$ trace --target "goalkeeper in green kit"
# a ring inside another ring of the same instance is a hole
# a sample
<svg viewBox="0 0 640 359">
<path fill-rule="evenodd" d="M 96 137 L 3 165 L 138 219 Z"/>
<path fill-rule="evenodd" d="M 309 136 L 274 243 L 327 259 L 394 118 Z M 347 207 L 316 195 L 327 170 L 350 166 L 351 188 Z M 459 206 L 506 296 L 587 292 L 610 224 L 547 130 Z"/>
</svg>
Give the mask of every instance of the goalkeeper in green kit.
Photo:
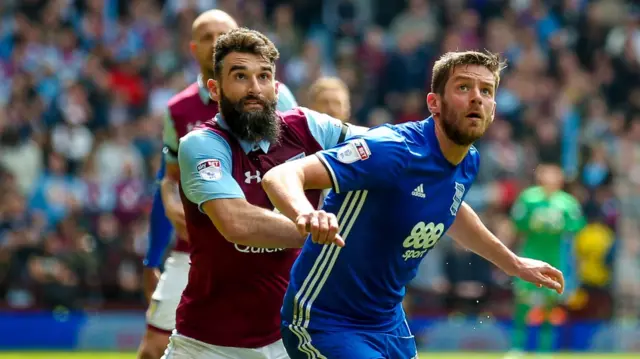
<svg viewBox="0 0 640 359">
<path fill-rule="evenodd" d="M 586 225 L 579 202 L 571 195 L 563 191 L 564 176 L 561 168 L 554 164 L 540 164 L 535 172 L 538 185 L 525 189 L 520 195 L 512 208 L 511 216 L 521 239 L 520 255 L 544 261 L 557 268 L 561 268 L 563 260 L 562 242 L 569 234 L 577 232 Z M 554 327 L 564 320 L 564 311 L 559 307 L 560 297 L 556 292 L 516 279 L 514 284 L 515 304 L 513 350 L 524 351 L 527 338 L 527 324 L 541 325 L 537 345 L 538 351 L 549 352 L 553 349 Z"/>
</svg>

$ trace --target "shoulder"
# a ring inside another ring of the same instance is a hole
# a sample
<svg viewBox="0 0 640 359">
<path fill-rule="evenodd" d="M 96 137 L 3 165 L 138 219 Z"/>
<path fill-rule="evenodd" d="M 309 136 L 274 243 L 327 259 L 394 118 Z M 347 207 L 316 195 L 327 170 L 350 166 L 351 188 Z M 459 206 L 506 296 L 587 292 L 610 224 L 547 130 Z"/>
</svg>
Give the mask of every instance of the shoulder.
<svg viewBox="0 0 640 359">
<path fill-rule="evenodd" d="M 170 111 L 182 108 L 195 98 L 198 99 L 199 93 L 198 91 L 199 89 L 197 82 L 195 82 L 171 98 L 168 103 L 168 107 Z"/>
<path fill-rule="evenodd" d="M 179 153 L 209 152 L 216 150 L 232 151 L 228 142 L 220 133 L 210 128 L 198 127 L 180 139 L 179 149 Z"/>
<path fill-rule="evenodd" d="M 543 199 L 545 195 L 541 187 L 537 186 L 533 186 L 526 189 L 522 191 L 519 197 L 520 197 L 522 201 L 527 202 L 537 202 Z"/>
<path fill-rule="evenodd" d="M 377 127 L 372 128 L 368 131 L 350 138 L 350 139 L 344 143 L 352 143 L 361 145 L 366 147 L 367 150 L 373 153 L 383 152 L 389 155 L 394 154 L 403 158 L 410 155 L 410 153 L 405 136 L 397 131 L 394 125 L 382 125 Z"/>
<path fill-rule="evenodd" d="M 569 206 L 573 206 L 575 207 L 580 206 L 580 204 L 576 198 L 572 195 L 564 191 L 559 191 L 558 194 L 558 198 Z"/>
<path fill-rule="evenodd" d="M 407 139 L 406 134 L 396 125 L 384 124 L 370 129 L 366 132 L 362 134 L 357 136 L 377 141 L 400 142 L 404 143 Z"/>
<path fill-rule="evenodd" d="M 307 109 L 302 107 L 295 107 L 286 111 L 278 111 L 281 118 L 284 122 L 288 124 L 292 123 L 305 122 L 307 121 Z"/>
</svg>

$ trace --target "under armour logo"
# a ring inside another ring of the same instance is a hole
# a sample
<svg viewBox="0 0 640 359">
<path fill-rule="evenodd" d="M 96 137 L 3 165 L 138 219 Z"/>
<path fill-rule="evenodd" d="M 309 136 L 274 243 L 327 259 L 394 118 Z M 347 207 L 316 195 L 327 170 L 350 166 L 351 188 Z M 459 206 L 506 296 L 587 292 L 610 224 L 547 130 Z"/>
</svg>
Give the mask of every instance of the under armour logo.
<svg viewBox="0 0 640 359">
<path fill-rule="evenodd" d="M 250 171 L 246 171 L 245 174 L 245 183 L 250 184 L 252 180 L 256 180 L 256 183 L 260 183 L 261 182 L 261 178 L 260 175 L 261 175 L 260 171 L 256 171 L 255 175 L 251 175 L 251 173 Z"/>
</svg>

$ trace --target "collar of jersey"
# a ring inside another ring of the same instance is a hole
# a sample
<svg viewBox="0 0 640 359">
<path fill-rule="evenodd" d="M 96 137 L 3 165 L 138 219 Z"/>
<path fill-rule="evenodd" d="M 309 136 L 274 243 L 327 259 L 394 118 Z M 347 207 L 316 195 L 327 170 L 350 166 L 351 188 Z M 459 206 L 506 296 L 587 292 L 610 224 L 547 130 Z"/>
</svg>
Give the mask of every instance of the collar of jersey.
<svg viewBox="0 0 640 359">
<path fill-rule="evenodd" d="M 237 139 L 241 147 L 245 153 L 248 153 L 260 149 L 266 154 L 268 152 L 270 145 L 269 141 L 263 140 L 256 143 L 252 143 L 241 139 Z M 215 117 L 216 121 L 221 128 L 231 133 L 228 126 L 220 114 L 218 113 Z"/>
<path fill-rule="evenodd" d="M 208 89 L 203 81 L 203 77 L 200 73 L 197 78 L 198 87 L 198 91 L 200 98 L 205 105 L 208 105 L 211 100 Z"/>
</svg>

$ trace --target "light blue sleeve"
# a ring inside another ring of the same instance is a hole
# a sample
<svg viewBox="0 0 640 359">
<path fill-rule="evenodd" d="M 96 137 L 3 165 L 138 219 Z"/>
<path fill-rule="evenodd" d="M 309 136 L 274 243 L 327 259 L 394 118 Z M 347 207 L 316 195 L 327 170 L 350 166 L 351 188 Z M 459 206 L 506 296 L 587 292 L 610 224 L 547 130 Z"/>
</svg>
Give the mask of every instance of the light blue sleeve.
<svg viewBox="0 0 640 359">
<path fill-rule="evenodd" d="M 165 161 L 169 163 L 175 163 L 178 161 L 177 158 L 179 139 L 175 127 L 174 122 L 169 111 L 168 110 L 163 119 L 163 152 Z"/>
<path fill-rule="evenodd" d="M 407 167 L 410 157 L 410 152 L 404 137 L 397 133 L 387 126 L 383 126 L 371 130 L 361 136 L 349 140 L 333 148 L 321 151 L 316 154 L 326 168 L 331 178 L 334 191 L 340 193 L 363 189 L 375 189 L 392 188 Z"/>
<path fill-rule="evenodd" d="M 358 126 L 348 125 L 333 117 L 304 107 L 298 107 L 305 114 L 310 131 L 316 140 L 322 147 L 324 149 L 332 148 L 338 144 L 344 130 L 346 131 L 343 140 L 348 139 L 366 132 L 369 128 Z"/>
<path fill-rule="evenodd" d="M 294 95 L 287 86 L 282 83 L 279 83 L 278 88 L 278 94 L 277 111 L 284 112 L 298 106 L 297 102 Z"/>
<path fill-rule="evenodd" d="M 181 140 L 178 152 L 178 158 L 180 170 L 181 185 L 186 198 L 200 207 L 202 204 L 210 200 L 236 198 L 244 198 L 244 193 L 232 175 L 232 158 L 230 146 L 222 137 L 212 131 L 204 130 L 191 131 Z"/>
</svg>

